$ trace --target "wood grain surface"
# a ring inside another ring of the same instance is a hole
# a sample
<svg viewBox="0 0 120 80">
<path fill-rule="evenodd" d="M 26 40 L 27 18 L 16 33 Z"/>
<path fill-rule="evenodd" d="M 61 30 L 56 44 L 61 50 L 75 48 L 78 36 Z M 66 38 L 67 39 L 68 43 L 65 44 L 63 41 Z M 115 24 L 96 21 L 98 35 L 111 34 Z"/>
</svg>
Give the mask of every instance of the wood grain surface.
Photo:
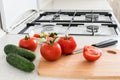
<svg viewBox="0 0 120 80">
<path fill-rule="evenodd" d="M 61 58 L 56 61 L 50 62 L 51 61 L 46 61 L 44 58 L 40 59 L 40 61 L 38 67 L 38 72 L 40 76 L 54 77 L 67 78 L 106 78 L 104 79 L 108 78 L 112 79 L 111 78 L 115 79 L 116 78 L 120 79 L 120 51 L 113 49 L 118 53 L 116 54 L 112 54 L 107 52 L 107 49 L 102 49 L 103 53 L 100 59 L 94 62 L 89 62 L 84 59 L 86 58 L 84 58 L 82 53 L 73 55 L 66 55 L 68 56 L 63 55 Z"/>
</svg>

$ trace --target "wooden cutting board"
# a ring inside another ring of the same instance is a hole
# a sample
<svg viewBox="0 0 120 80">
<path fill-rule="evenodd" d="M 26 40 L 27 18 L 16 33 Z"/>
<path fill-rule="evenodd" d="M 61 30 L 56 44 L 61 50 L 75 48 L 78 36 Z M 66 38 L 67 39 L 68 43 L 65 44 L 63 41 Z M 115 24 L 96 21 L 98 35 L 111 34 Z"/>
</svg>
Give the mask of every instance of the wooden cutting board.
<svg viewBox="0 0 120 80">
<path fill-rule="evenodd" d="M 112 79 L 116 78 L 120 78 L 120 51 L 116 50 L 117 54 L 111 54 L 106 52 L 106 49 L 103 49 L 103 54 L 100 59 L 94 62 L 89 62 L 85 60 L 82 53 L 74 55 L 63 56 L 59 59 L 56 61 L 51 62 L 47 61 L 46 60 L 42 58 L 39 63 L 38 68 L 38 72 L 40 76 L 54 77 L 67 78 L 114 78 Z"/>
</svg>

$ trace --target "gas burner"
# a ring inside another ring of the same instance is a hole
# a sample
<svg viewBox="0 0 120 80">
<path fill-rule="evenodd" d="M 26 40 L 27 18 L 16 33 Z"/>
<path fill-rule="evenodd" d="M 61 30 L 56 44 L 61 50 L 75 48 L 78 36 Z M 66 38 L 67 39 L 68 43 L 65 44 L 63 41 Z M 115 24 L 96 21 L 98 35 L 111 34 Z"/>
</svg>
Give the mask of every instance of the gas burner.
<svg viewBox="0 0 120 80">
<path fill-rule="evenodd" d="M 54 26 L 56 25 L 50 24 L 45 24 L 47 25 L 43 25 L 43 28 L 41 32 L 46 32 L 50 33 L 50 32 L 54 31 Z"/>
<path fill-rule="evenodd" d="M 60 17 L 60 14 L 55 14 L 54 17 Z"/>
<path fill-rule="evenodd" d="M 97 21 L 99 17 L 99 14 L 87 14 L 85 15 L 86 19 L 86 20 L 90 20 L 91 21 L 92 20 Z"/>
<path fill-rule="evenodd" d="M 87 28 L 87 32 L 95 32 L 93 33 L 98 32 L 99 26 L 95 25 L 90 25 L 85 28 Z"/>
<path fill-rule="evenodd" d="M 58 19 L 60 19 L 60 14 L 55 14 L 53 18 L 53 20 Z"/>
</svg>

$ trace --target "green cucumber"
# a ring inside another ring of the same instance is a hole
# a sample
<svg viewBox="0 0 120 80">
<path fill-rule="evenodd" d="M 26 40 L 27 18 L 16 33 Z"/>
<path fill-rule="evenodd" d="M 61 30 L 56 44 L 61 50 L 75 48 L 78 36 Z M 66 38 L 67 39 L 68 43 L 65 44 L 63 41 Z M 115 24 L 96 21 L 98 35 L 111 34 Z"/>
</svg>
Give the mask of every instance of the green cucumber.
<svg viewBox="0 0 120 80">
<path fill-rule="evenodd" d="M 10 53 L 14 53 L 19 55 L 31 61 L 32 61 L 36 58 L 35 53 L 29 50 L 22 48 L 19 47 L 15 45 L 11 44 L 7 44 L 4 48 L 4 52 L 8 55 Z"/>
<path fill-rule="evenodd" d="M 7 55 L 6 59 L 8 63 L 17 68 L 21 70 L 26 72 L 30 72 L 34 70 L 35 69 L 35 65 L 31 62 L 25 58 L 17 54 L 15 54 L 11 53 Z"/>
</svg>

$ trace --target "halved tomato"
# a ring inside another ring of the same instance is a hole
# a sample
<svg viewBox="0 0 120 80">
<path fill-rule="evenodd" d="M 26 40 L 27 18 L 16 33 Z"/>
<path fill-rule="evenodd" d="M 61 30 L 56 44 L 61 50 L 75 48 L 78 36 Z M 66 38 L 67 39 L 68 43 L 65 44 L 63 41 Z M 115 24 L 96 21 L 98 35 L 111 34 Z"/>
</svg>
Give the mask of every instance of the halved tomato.
<svg viewBox="0 0 120 80">
<path fill-rule="evenodd" d="M 96 47 L 92 46 L 84 46 L 83 55 L 84 56 L 86 60 L 90 61 L 94 61 L 98 60 L 101 56 L 102 54 L 102 50 Z"/>
</svg>

